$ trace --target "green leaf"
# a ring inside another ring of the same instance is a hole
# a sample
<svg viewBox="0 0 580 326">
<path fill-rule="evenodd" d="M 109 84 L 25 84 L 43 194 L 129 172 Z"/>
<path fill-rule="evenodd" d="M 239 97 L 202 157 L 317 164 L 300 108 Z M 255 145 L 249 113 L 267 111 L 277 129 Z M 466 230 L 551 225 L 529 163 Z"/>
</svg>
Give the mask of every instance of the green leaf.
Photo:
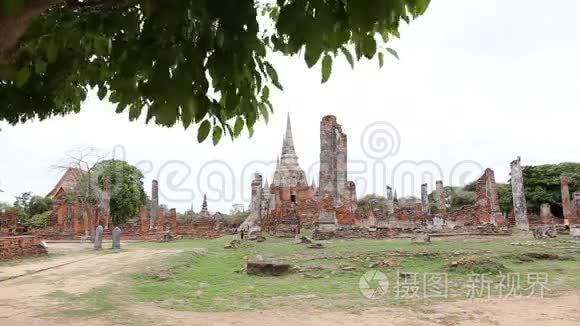
<svg viewBox="0 0 580 326">
<path fill-rule="evenodd" d="M 20 69 L 16 75 L 15 84 L 16 88 L 22 88 L 28 81 L 31 74 L 30 68 L 27 66 L 25 66 Z"/>
<path fill-rule="evenodd" d="M 273 66 L 268 62 L 265 62 L 265 68 L 268 75 L 271 79 L 272 83 L 280 90 L 283 91 L 283 87 L 282 86 L 279 82 L 277 73 Z"/>
<path fill-rule="evenodd" d="M 49 63 L 53 63 L 56 61 L 58 54 L 58 48 L 55 42 L 54 41 L 50 41 L 47 46 L 46 49 L 46 56 Z"/>
<path fill-rule="evenodd" d="M 384 54 L 381 52 L 380 51 L 378 55 L 379 67 L 382 68 L 384 64 Z"/>
<path fill-rule="evenodd" d="M 374 38 L 373 37 L 369 35 L 364 38 L 362 42 L 363 42 L 362 47 L 363 45 L 362 51 L 363 55 L 368 59 L 370 59 L 375 55 L 376 51 L 376 42 Z"/>
<path fill-rule="evenodd" d="M 267 101 L 269 98 L 269 88 L 267 86 L 263 86 L 265 87 L 262 90 L 262 95 L 261 97 L 262 101 Z"/>
<path fill-rule="evenodd" d="M 317 63 L 323 51 L 321 44 L 318 42 L 313 42 L 306 45 L 305 54 L 305 61 L 308 67 L 311 68 Z"/>
<path fill-rule="evenodd" d="M 322 83 L 325 83 L 329 78 L 331 74 L 332 68 L 332 57 L 328 54 L 326 54 L 323 59 L 322 62 Z"/>
<path fill-rule="evenodd" d="M 353 57 L 349 50 L 347 48 L 343 47 L 340 48 L 340 49 L 348 62 L 350 65 L 353 70 L 354 68 L 354 62 Z"/>
<path fill-rule="evenodd" d="M 242 117 L 238 116 L 235 122 L 234 127 L 234 136 L 237 137 L 240 135 L 243 129 L 244 125 L 244 121 Z"/>
<path fill-rule="evenodd" d="M 221 127 L 219 125 L 215 125 L 217 126 L 214 126 L 212 137 L 213 144 L 214 146 L 217 145 L 220 140 L 222 136 L 223 131 Z"/>
<path fill-rule="evenodd" d="M 390 48 L 386 48 L 386 50 L 398 60 L 400 60 L 400 59 L 397 52 L 394 49 Z"/>
<path fill-rule="evenodd" d="M 110 53 L 111 47 L 111 41 L 107 38 L 103 36 L 98 36 L 94 38 L 94 42 L 93 44 L 95 53 L 98 55 L 102 56 L 106 56 Z"/>
<path fill-rule="evenodd" d="M 194 119 L 194 112 L 191 106 L 186 104 L 181 106 L 181 120 L 184 127 L 184 129 L 186 129 L 190 126 Z"/>
<path fill-rule="evenodd" d="M 209 133 L 211 126 L 210 122 L 208 120 L 204 120 L 200 125 L 198 129 L 197 139 L 199 143 L 203 142 L 207 137 L 209 134 Z"/>
<path fill-rule="evenodd" d="M 102 85 L 99 85 L 97 95 L 99 99 L 99 100 L 103 100 L 107 94 L 108 90 L 107 90 L 106 86 Z"/>
<path fill-rule="evenodd" d="M 35 66 L 34 64 L 36 74 L 40 75 L 45 73 L 47 68 L 47 63 L 42 60 L 39 58 L 38 57 L 36 61 L 35 59 Z"/>
<path fill-rule="evenodd" d="M 431 0 L 413 0 L 409 2 L 413 3 L 410 9 L 411 14 L 415 17 L 422 15 L 427 9 L 429 5 L 430 1 Z"/>
<path fill-rule="evenodd" d="M 266 123 L 268 123 L 269 119 L 269 113 L 268 108 L 265 103 L 260 103 L 259 106 L 260 112 L 262 116 L 263 116 Z"/>
</svg>

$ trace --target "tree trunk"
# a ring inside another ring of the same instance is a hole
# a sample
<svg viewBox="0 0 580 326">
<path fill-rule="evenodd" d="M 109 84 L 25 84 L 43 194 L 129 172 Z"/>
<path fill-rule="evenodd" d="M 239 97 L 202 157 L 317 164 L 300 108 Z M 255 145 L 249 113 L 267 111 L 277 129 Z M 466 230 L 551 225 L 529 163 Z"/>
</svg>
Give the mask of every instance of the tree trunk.
<svg viewBox="0 0 580 326">
<path fill-rule="evenodd" d="M 64 0 L 33 0 L 21 11 L 13 15 L 7 14 L 0 14 L 0 64 L 8 64 L 13 62 L 14 58 L 13 56 L 19 41 L 23 34 L 25 33 L 33 19 L 46 11 L 53 6 L 65 2 Z"/>
</svg>

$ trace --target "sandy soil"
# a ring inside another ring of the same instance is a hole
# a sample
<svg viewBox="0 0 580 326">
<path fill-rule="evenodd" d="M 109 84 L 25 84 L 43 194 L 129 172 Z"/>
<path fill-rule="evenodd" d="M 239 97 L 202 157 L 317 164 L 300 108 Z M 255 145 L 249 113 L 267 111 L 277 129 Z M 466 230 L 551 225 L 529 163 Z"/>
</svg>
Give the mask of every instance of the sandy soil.
<svg viewBox="0 0 580 326">
<path fill-rule="evenodd" d="M 153 304 L 136 304 L 129 307 L 131 315 L 142 316 L 141 325 L 278 325 L 502 325 L 580 325 L 580 291 L 573 291 L 557 297 L 537 298 L 482 299 L 442 303 L 411 308 L 378 308 L 356 311 L 275 310 L 255 312 L 211 313 L 181 312 L 164 309 Z M 51 250 L 58 252 L 74 251 L 69 255 L 56 256 L 49 259 L 30 260 L 14 265 L 0 265 L 0 279 L 18 275 L 15 279 L 0 281 L 0 325 L 82 325 L 86 326 L 107 324 L 105 320 L 93 320 L 47 317 L 47 312 L 59 308 L 56 302 L 45 295 L 58 290 L 74 293 L 82 293 L 102 285 L 119 282 L 119 275 L 130 273 L 146 266 L 152 259 L 171 254 L 176 251 L 132 248 L 125 246 L 129 250 L 113 254 L 94 254 L 89 245 L 67 244 L 51 244 Z"/>
<path fill-rule="evenodd" d="M 49 321 L 36 318 L 36 316 L 43 316 L 53 309 L 58 309 L 58 304 L 45 295 L 61 290 L 70 293 L 84 293 L 100 286 L 120 282 L 117 276 L 133 272 L 154 258 L 158 258 L 164 255 L 175 254 L 175 250 L 132 249 L 116 253 L 97 253 L 91 249 L 91 244 L 65 243 L 50 243 L 49 248 L 49 253 L 68 253 L 64 255 L 55 255 L 54 257 L 30 259 L 17 264 L 6 264 L 0 265 L 0 280 L 0 325 L 53 325 L 55 321 Z M 57 326 L 68 322 L 64 320 L 56 321 Z M 92 325 L 83 320 L 82 325 Z M 104 248 L 111 245 L 103 243 Z M 96 321 L 95 325 L 103 324 Z"/>
<path fill-rule="evenodd" d="M 512 325 L 540 326 L 555 325 L 561 326 L 580 324 L 580 311 L 578 307 L 580 300 L 580 291 L 551 298 L 537 298 L 481 299 L 424 306 L 420 308 L 376 308 L 354 312 L 342 311 L 309 311 L 275 310 L 259 312 L 207 313 L 179 312 L 167 310 L 151 305 L 135 307 L 138 312 L 156 320 L 157 325 L 264 325 L 408 325 Z"/>
</svg>

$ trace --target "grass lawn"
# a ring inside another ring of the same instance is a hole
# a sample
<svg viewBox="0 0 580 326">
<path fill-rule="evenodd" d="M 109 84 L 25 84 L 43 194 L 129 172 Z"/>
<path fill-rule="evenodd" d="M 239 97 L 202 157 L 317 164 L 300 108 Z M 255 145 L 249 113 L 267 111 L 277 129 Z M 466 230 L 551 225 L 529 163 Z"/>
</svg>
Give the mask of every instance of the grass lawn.
<svg viewBox="0 0 580 326">
<path fill-rule="evenodd" d="M 470 297 L 504 296 L 509 291 L 515 290 L 519 295 L 529 295 L 534 290 L 537 296 L 543 287 L 544 295 L 556 295 L 559 291 L 580 288 L 580 245 L 569 238 L 560 236 L 556 239 L 529 241 L 533 245 L 513 245 L 514 240 L 506 237 L 454 238 L 436 238 L 428 245 L 411 244 L 409 239 L 365 240 L 336 240 L 322 241 L 324 249 L 309 249 L 305 245 L 293 244 L 293 239 L 268 238 L 264 243 L 248 242 L 238 249 L 226 249 L 222 247 L 232 239 L 227 237 L 210 240 L 181 240 L 168 243 L 139 243 L 139 247 L 177 249 L 181 252 L 163 260 L 154 266 L 146 266 L 142 272 L 132 276 L 126 293 L 132 300 L 155 303 L 171 309 L 198 311 L 237 311 L 275 308 L 279 307 L 346 308 L 356 309 L 383 305 L 409 305 L 440 300 L 455 300 Z M 246 260 L 258 257 L 268 260 L 289 262 L 295 267 L 290 274 L 278 277 L 247 275 L 244 270 Z M 371 300 L 361 293 L 360 284 L 367 295 L 379 285 L 376 275 L 385 275 L 381 282 L 384 293 L 376 292 Z M 197 248 L 205 248 L 208 252 L 202 253 Z"/>
</svg>

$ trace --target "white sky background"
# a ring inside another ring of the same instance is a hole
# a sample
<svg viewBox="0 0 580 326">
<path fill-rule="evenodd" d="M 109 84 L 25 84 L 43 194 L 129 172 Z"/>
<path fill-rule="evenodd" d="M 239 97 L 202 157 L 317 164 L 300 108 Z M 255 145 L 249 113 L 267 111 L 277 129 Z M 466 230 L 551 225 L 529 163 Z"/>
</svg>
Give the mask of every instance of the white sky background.
<svg viewBox="0 0 580 326">
<path fill-rule="evenodd" d="M 199 211 L 204 191 L 208 196 L 210 210 L 227 212 L 234 203 L 249 204 L 251 174 L 258 169 L 271 181 L 276 155 L 280 152 L 287 111 L 291 113 L 295 144 L 299 160 L 309 177 L 318 177 L 319 139 L 319 121 L 326 114 L 335 114 L 349 138 L 349 179 L 356 181 L 359 196 L 369 193 L 383 193 L 385 184 L 392 184 L 400 195 L 419 195 L 419 185 L 426 181 L 433 190 L 435 179 L 443 179 L 445 184 L 461 184 L 478 178 L 482 167 L 495 169 L 497 182 L 505 182 L 509 177 L 509 162 L 520 155 L 524 165 L 580 161 L 580 136 L 578 129 L 580 118 L 580 22 L 577 18 L 580 2 L 573 0 L 543 1 L 521 0 L 434 0 L 425 15 L 401 28 L 401 39 L 389 44 L 399 52 L 400 62 L 390 56 L 385 57 L 385 65 L 380 71 L 376 60 L 357 64 L 353 72 L 343 58 L 336 59 L 330 81 L 320 85 L 320 67 L 308 70 L 302 58 L 274 58 L 285 92 L 272 94 L 275 113 L 267 125 L 260 123 L 252 139 L 245 135 L 233 142 L 227 140 L 214 147 L 210 141 L 199 145 L 196 140 L 197 129 L 184 130 L 180 125 L 170 129 L 128 121 L 127 114 L 116 115 L 112 105 L 93 96 L 89 97 L 80 114 L 12 127 L 0 122 L 0 144 L 0 201 L 13 203 L 15 195 L 28 190 L 41 195 L 48 193 L 62 173 L 49 167 L 62 161 L 66 151 L 82 146 L 93 146 L 109 152 L 118 144 L 126 160 L 139 166 L 145 174 L 145 189 L 149 193 L 152 178 L 159 179 L 161 202 L 182 211 L 192 206 Z M 361 138 L 366 127 L 380 121 L 391 123 L 398 132 L 399 151 L 395 154 L 390 141 L 384 150 L 372 150 L 369 157 L 361 145 Z M 375 157 L 390 153 L 384 160 Z"/>
</svg>

